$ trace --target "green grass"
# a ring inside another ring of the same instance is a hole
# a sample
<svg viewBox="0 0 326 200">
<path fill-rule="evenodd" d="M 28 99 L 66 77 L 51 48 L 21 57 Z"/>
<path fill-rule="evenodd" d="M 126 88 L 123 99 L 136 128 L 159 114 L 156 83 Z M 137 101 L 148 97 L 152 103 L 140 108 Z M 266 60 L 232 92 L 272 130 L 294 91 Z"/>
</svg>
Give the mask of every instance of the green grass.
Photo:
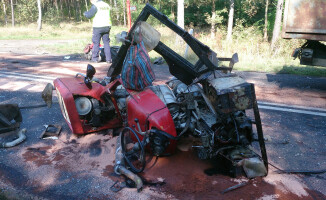
<svg viewBox="0 0 326 200">
<path fill-rule="evenodd" d="M 92 37 L 88 35 L 92 28 L 90 23 L 76 23 L 70 24 L 66 23 L 62 23 L 57 25 L 53 25 L 42 24 L 42 31 L 37 31 L 37 24 L 32 24 L 24 26 L 20 26 L 12 28 L 13 27 L 4 27 L 0 28 L 1 34 L 0 39 L 4 40 L 17 39 L 45 39 L 43 40 L 52 39 L 75 39 Z"/>
<path fill-rule="evenodd" d="M 67 23 L 63 23 L 53 26 L 43 24 L 41 31 L 37 31 L 37 24 L 31 24 L 27 26 L 17 27 L 14 28 L 10 27 L 0 27 L 0 40 L 27 40 L 31 39 L 48 40 L 76 40 L 68 44 L 55 44 L 41 45 L 41 47 L 48 51 L 52 53 L 59 54 L 77 54 L 82 53 L 82 51 L 87 44 L 92 42 L 91 38 L 92 36 L 92 27 L 91 23 L 84 22 L 86 23 L 73 23 L 71 24 Z M 115 35 L 126 29 L 125 27 L 119 26 L 111 29 L 111 45 L 120 45 L 115 40 Z"/>
<path fill-rule="evenodd" d="M 76 41 L 72 42 L 68 44 L 57 44 L 41 45 L 41 47 L 50 52 L 52 52 L 56 54 L 60 54 L 64 55 L 71 54 L 79 54 L 83 53 L 83 50 L 86 44 L 91 43 L 91 40 L 87 39 L 79 39 Z"/>
<path fill-rule="evenodd" d="M 239 56 L 239 62 L 234 67 L 235 70 L 246 71 L 255 71 L 277 73 L 285 73 L 302 75 L 319 76 L 326 77 L 326 67 L 316 67 L 300 65 L 298 60 L 293 60 L 291 55 L 294 48 L 300 47 L 304 41 L 302 40 L 288 40 L 280 39 L 276 45 L 275 51 L 271 51 L 269 43 L 263 41 L 262 34 L 256 27 L 242 28 L 235 27 L 234 29 L 232 42 L 226 41 L 226 31 L 219 29 L 216 34 L 214 40 L 209 36 L 209 30 L 195 28 L 194 36 L 217 53 L 218 57 L 230 57 L 237 52 Z M 27 26 L 11 28 L 0 28 L 0 39 L 8 40 L 13 39 L 36 39 L 53 40 L 57 39 L 64 40 L 75 40 L 68 45 L 64 44 L 48 45 L 41 46 L 51 53 L 62 54 L 80 54 L 87 43 L 91 43 L 92 29 L 91 23 L 85 22 L 83 23 L 63 23 L 53 26 L 45 24 L 40 32 L 36 30 L 37 24 L 31 24 Z M 183 56 L 186 48 L 186 44 L 176 42 L 176 36 L 174 32 L 167 28 L 162 26 L 157 26 L 156 29 L 162 34 L 161 41 L 178 53 Z M 113 26 L 110 33 L 111 45 L 120 45 L 115 39 L 115 35 L 123 31 L 128 31 L 127 27 L 119 26 Z M 194 64 L 198 58 L 189 48 L 187 59 Z M 153 51 L 149 53 L 153 62 L 160 55 Z"/>
</svg>

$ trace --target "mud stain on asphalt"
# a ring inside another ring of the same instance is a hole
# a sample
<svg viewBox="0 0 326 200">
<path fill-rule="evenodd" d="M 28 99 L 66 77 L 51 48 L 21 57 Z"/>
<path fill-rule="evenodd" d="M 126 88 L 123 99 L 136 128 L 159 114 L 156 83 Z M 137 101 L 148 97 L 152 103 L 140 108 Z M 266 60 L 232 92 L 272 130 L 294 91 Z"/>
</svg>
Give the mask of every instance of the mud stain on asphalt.
<svg viewBox="0 0 326 200">
<path fill-rule="evenodd" d="M 101 155 L 102 151 L 101 141 L 100 139 L 98 140 L 93 142 L 85 149 L 85 153 L 87 153 L 92 157 L 96 157 Z"/>
<path fill-rule="evenodd" d="M 52 148 L 49 146 L 45 146 L 47 147 L 31 148 L 27 148 L 27 150 L 23 155 L 24 160 L 27 162 L 32 162 L 38 167 L 42 166 L 43 165 L 51 165 L 52 163 L 50 159 L 49 161 L 50 156 L 48 154 L 47 156 L 47 151 Z"/>
<path fill-rule="evenodd" d="M 159 158 L 152 168 L 146 168 L 144 173 L 139 175 L 154 183 L 159 178 L 164 180 L 166 184 L 155 187 L 155 190 L 168 194 L 172 194 L 178 199 L 322 199 L 326 197 L 319 192 L 310 190 L 301 182 L 297 179 L 290 176 L 279 175 L 279 179 L 274 180 L 258 177 L 249 181 L 245 176 L 234 178 L 220 174 L 209 176 L 203 172 L 204 170 L 212 167 L 212 163 L 198 159 L 193 151 L 183 152 L 179 151 L 174 156 Z M 243 182 L 248 182 L 248 184 L 234 191 L 222 194 L 221 191 Z M 151 167 L 155 159 L 146 165 Z M 295 188 L 290 186 L 291 184 L 296 186 Z"/>
</svg>

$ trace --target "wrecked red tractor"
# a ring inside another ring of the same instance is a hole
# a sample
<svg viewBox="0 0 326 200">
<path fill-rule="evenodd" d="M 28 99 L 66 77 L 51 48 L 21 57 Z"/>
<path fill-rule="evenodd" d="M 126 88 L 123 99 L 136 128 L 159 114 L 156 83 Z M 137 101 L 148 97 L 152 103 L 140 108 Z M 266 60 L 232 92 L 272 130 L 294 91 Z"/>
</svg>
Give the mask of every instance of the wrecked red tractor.
<svg viewBox="0 0 326 200">
<path fill-rule="evenodd" d="M 123 127 L 119 137 L 116 153 L 115 172 L 119 174 L 123 174 L 135 181 L 138 189 L 142 187 L 141 179 L 134 173 L 142 172 L 146 165 L 145 152 L 158 156 L 173 154 L 179 141 L 186 137 L 193 137 L 193 148 L 200 159 L 213 159 L 222 158 L 224 162 L 229 162 L 234 169 L 241 165 L 249 178 L 267 175 L 268 164 L 260 116 L 257 104 L 254 86 L 232 72 L 233 65 L 238 61 L 237 54 L 233 55 L 232 58 L 217 58 L 216 53 L 174 23 L 148 3 L 144 8 L 124 40 L 105 78 L 101 80 L 94 78 L 95 68 L 88 64 L 86 75 L 78 74 L 73 78 L 57 78 L 54 83 L 62 113 L 73 133 L 78 134 L 83 134 L 111 128 Z M 174 77 L 164 85 L 156 85 L 147 87 L 142 91 L 136 91 L 125 88 L 119 76 L 121 72 L 123 63 L 132 41 L 137 42 L 134 37 L 136 32 L 143 36 L 145 45 L 150 46 L 163 57 L 167 64 L 170 72 Z M 198 61 L 194 65 L 168 47 L 159 38 L 151 38 L 146 42 L 146 35 L 152 35 L 156 30 L 144 22 L 150 15 L 154 17 L 181 37 L 189 46 L 198 57 Z M 260 157 L 252 150 L 251 145 L 257 139 L 260 147 Z M 219 61 L 229 61 L 229 67 L 219 66 Z M 247 115 L 247 110 L 252 110 L 254 120 L 250 119 Z M 257 135 L 253 133 L 252 124 L 256 125 Z M 48 94 L 52 94 L 52 88 L 50 87 Z"/>
</svg>

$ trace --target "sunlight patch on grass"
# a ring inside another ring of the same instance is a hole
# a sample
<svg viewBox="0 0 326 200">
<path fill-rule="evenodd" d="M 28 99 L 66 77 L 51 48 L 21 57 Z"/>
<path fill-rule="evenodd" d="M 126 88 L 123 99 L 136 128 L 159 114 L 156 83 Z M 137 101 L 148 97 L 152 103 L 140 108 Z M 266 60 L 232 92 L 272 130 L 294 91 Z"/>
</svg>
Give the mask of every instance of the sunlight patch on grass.
<svg viewBox="0 0 326 200">
<path fill-rule="evenodd" d="M 92 24 L 87 22 L 82 23 L 62 23 L 54 25 L 43 24 L 41 31 L 37 31 L 37 24 L 35 23 L 24 26 L 8 27 L 0 27 L 0 39 L 4 40 L 23 39 L 63 39 L 89 39 L 91 42 L 92 32 Z M 112 36 L 126 28 L 121 26 L 114 26 L 111 30 L 110 34 L 113 40 Z"/>
<path fill-rule="evenodd" d="M 56 44 L 42 45 L 41 47 L 51 53 L 60 54 L 64 55 L 65 54 L 82 54 L 85 46 L 85 44 L 89 43 L 87 39 L 81 39 L 76 41 L 68 44 Z"/>
</svg>

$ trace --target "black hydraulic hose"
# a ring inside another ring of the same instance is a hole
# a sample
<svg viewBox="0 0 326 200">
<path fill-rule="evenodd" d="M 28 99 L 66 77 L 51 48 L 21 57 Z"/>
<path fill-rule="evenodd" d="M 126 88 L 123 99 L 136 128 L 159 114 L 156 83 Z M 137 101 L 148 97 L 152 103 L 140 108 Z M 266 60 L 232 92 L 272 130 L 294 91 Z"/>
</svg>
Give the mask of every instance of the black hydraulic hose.
<svg viewBox="0 0 326 200">
<path fill-rule="evenodd" d="M 128 165 L 131 169 L 132 172 L 137 173 L 141 173 L 144 169 L 146 164 L 145 157 L 145 152 L 144 147 L 137 134 L 132 128 L 128 127 L 126 127 L 121 133 L 120 138 L 121 136 L 121 147 L 122 153 Z M 142 165 L 140 169 L 135 168 L 131 161 L 129 159 L 126 154 L 126 151 L 124 141 L 124 130 L 126 130 L 126 129 L 132 132 L 140 146 L 141 154 L 141 163 Z"/>
<path fill-rule="evenodd" d="M 278 167 L 274 164 L 271 164 L 273 163 L 267 161 L 267 163 L 278 170 L 277 173 L 280 174 L 303 174 L 307 175 L 314 174 L 319 174 L 326 173 L 326 169 L 320 170 L 285 170 Z M 251 149 L 247 147 L 246 147 L 247 149 L 252 151 L 259 157 L 264 161 L 264 160 L 261 155 L 260 155 L 252 149 Z"/>
<path fill-rule="evenodd" d="M 326 169 L 322 170 L 281 170 L 278 172 L 276 173 L 282 174 L 280 173 L 295 174 L 304 174 L 308 175 L 313 174 L 319 174 L 326 173 Z"/>
</svg>

